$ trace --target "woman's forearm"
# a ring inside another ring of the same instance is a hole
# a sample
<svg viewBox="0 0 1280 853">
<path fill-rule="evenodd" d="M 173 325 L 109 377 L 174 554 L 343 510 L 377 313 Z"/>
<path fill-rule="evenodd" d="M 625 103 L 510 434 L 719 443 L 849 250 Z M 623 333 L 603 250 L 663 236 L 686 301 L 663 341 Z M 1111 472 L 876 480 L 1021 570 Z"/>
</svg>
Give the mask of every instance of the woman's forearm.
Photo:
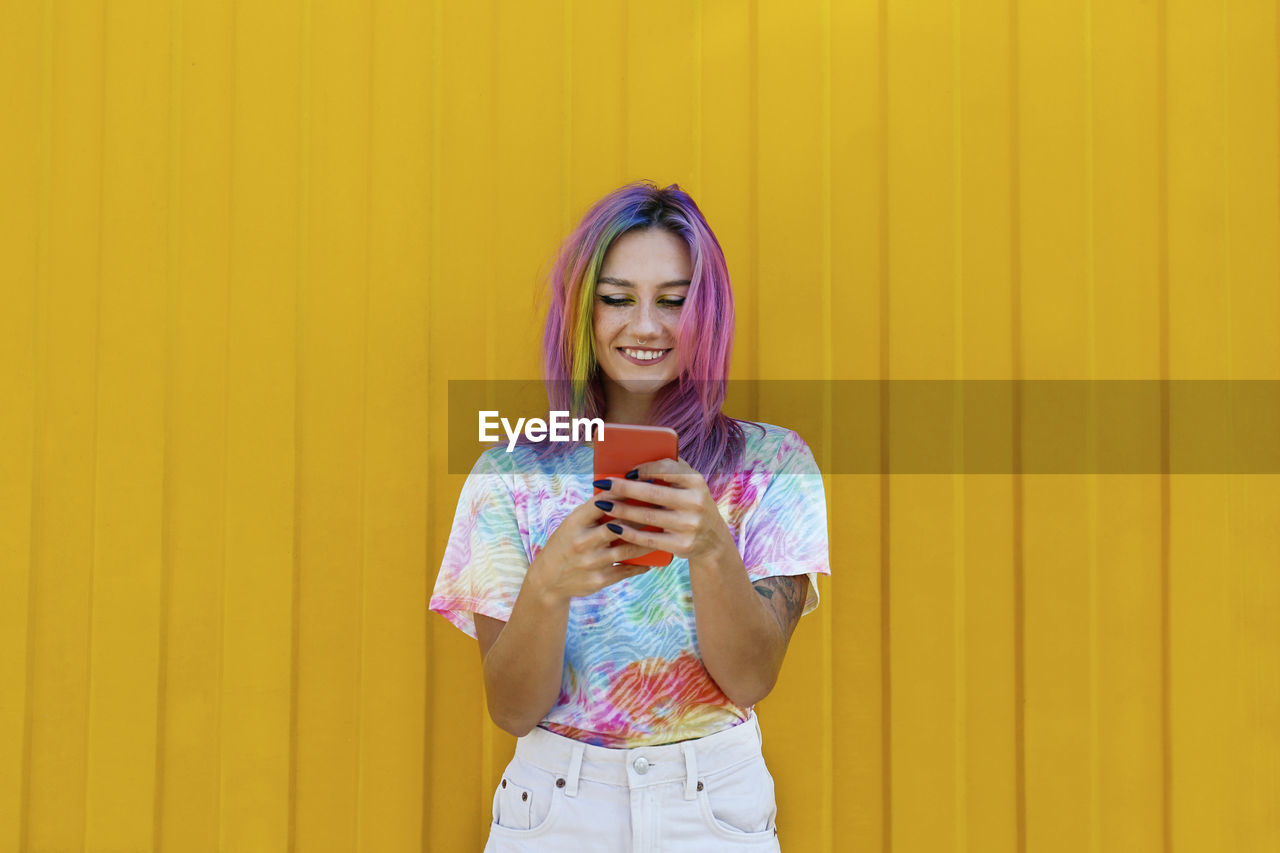
<svg viewBox="0 0 1280 853">
<path fill-rule="evenodd" d="M 483 666 L 488 709 L 495 724 L 519 738 L 531 731 L 557 701 L 561 687 L 570 599 L 553 596 L 545 592 L 537 581 L 535 573 L 531 572 L 526 577 L 509 619 L 485 656 Z"/>
<path fill-rule="evenodd" d="M 776 619 L 751 584 L 740 555 L 731 541 L 712 555 L 690 561 L 690 572 L 700 653 L 705 667 L 720 688 L 735 704 L 746 707 L 756 704 L 772 690 L 780 671 L 786 643 Z"/>
</svg>

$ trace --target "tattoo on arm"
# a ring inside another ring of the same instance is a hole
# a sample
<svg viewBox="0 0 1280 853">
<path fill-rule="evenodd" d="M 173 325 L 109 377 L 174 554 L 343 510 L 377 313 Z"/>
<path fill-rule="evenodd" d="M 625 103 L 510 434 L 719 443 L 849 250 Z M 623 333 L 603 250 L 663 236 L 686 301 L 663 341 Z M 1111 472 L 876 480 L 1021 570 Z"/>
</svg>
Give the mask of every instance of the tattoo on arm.
<svg viewBox="0 0 1280 853">
<path fill-rule="evenodd" d="M 764 597 L 777 621 L 785 641 L 788 642 L 801 615 L 808 591 L 808 575 L 798 576 L 775 576 L 766 578 L 754 583 L 753 588 Z"/>
</svg>

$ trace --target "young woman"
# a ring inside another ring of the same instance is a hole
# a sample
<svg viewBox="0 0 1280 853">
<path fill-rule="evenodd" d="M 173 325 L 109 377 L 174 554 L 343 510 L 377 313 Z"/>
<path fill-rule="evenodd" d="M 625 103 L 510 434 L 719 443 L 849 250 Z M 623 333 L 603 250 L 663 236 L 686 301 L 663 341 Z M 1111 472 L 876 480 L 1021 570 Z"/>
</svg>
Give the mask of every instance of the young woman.
<svg viewBox="0 0 1280 853">
<path fill-rule="evenodd" d="M 499 445 L 481 454 L 463 488 L 430 607 L 479 641 L 489 712 L 496 725 L 518 737 L 514 756 L 495 788 L 488 851 L 701 851 L 744 848 L 779 850 L 774 784 L 761 752 L 762 736 L 754 707 L 774 686 L 798 618 L 818 606 L 817 574 L 829 574 L 825 496 L 813 455 L 797 433 L 781 427 L 735 420 L 722 414 L 733 331 L 733 300 L 723 251 L 694 201 L 678 187 L 637 181 L 598 200 L 563 244 L 550 276 L 550 300 L 543 347 L 551 409 L 613 422 L 670 425 L 679 435 L 680 459 L 654 462 L 593 485 L 591 446 Z M 655 550 L 670 551 L 675 559 L 660 569 L 616 564 Z M 628 497 L 655 504 L 651 510 L 622 503 Z M 619 522 L 600 524 L 606 512 Z"/>
</svg>

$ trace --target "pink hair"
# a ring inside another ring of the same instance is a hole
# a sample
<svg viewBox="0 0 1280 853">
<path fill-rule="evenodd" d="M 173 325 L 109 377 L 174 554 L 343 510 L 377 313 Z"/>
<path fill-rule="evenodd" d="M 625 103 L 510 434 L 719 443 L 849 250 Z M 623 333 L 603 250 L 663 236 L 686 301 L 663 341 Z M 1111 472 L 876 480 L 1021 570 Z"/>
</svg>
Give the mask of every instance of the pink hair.
<svg viewBox="0 0 1280 853">
<path fill-rule="evenodd" d="M 543 338 L 543 365 L 550 409 L 569 411 L 576 417 L 605 417 L 605 394 L 592 328 L 595 289 L 605 254 L 619 236 L 633 230 L 662 228 L 685 240 L 694 269 L 677 330 L 677 349 L 681 357 L 681 373 L 655 395 L 649 423 L 672 427 L 679 435 L 679 453 L 712 484 L 737 467 L 745 444 L 744 422 L 722 414 L 734 330 L 734 307 L 729 273 L 722 248 L 694 200 L 676 184 L 659 189 L 652 181 L 637 181 L 620 187 L 597 201 L 561 245 L 548 279 L 549 304 Z"/>
</svg>

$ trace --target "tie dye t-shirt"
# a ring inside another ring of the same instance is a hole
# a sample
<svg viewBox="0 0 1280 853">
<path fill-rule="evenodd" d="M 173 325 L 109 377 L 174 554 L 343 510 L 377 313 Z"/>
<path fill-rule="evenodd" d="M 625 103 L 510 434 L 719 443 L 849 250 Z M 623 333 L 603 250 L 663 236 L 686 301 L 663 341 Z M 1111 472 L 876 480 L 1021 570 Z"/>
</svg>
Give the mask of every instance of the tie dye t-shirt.
<svg viewBox="0 0 1280 853">
<path fill-rule="evenodd" d="M 598 746 L 623 748 L 670 743 L 715 733 L 748 719 L 750 708 L 734 704 L 712 679 L 701 661 L 687 559 L 674 558 L 670 565 L 628 578 L 570 602 L 561 690 L 557 701 L 539 725 L 557 734 Z M 500 445 L 482 452 L 463 488 L 429 607 L 475 638 L 473 612 L 508 621 L 529 565 L 564 518 L 593 495 L 593 455 L 589 445 L 539 459 L 528 447 Z M 808 574 L 809 584 L 803 615 L 818 606 L 817 574 L 829 574 L 825 494 L 821 477 L 809 447 L 795 431 L 762 423 L 763 431 L 747 424 L 743 460 L 718 499 L 719 509 L 733 535 L 752 583 L 769 576 Z"/>
</svg>

